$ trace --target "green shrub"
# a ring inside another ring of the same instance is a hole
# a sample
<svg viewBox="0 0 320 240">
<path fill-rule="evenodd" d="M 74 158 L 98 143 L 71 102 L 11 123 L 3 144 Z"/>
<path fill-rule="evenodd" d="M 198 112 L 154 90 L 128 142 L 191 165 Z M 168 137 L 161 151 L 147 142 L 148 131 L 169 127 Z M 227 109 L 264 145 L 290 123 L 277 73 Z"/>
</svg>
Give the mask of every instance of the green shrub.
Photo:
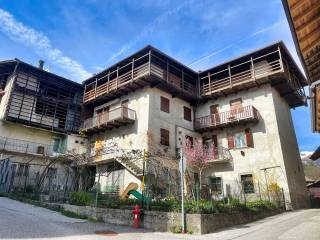
<svg viewBox="0 0 320 240">
<path fill-rule="evenodd" d="M 91 204 L 93 199 L 91 198 L 90 194 L 89 194 L 85 192 L 74 192 L 70 194 L 70 198 L 69 200 L 70 204 L 81 206 L 86 206 Z"/>
<path fill-rule="evenodd" d="M 272 210 L 276 209 L 276 205 L 273 204 L 273 203 L 266 201 L 265 201 L 259 200 L 261 201 L 249 202 L 247 204 L 248 209 L 255 212 L 268 210 Z"/>
<path fill-rule="evenodd" d="M 173 233 L 182 233 L 182 227 L 179 225 L 177 225 L 172 227 L 171 226 L 170 231 Z"/>
<path fill-rule="evenodd" d="M 28 193 L 34 193 L 35 189 L 32 185 L 27 185 L 25 189 L 25 192 Z"/>
</svg>

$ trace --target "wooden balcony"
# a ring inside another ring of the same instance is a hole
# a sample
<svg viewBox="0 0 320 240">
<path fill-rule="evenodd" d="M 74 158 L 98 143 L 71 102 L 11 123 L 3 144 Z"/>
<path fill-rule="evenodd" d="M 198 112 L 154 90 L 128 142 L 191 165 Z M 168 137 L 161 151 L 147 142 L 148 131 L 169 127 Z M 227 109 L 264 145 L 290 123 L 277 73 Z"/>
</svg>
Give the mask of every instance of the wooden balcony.
<svg viewBox="0 0 320 240">
<path fill-rule="evenodd" d="M 232 156 L 228 148 L 221 147 L 217 146 L 219 147 L 215 148 L 214 147 L 212 160 L 208 161 L 211 163 L 230 163 L 232 160 Z"/>
<path fill-rule="evenodd" d="M 200 73 L 200 96 L 202 101 L 212 98 L 216 98 L 241 91 L 260 86 L 267 83 L 271 84 L 288 103 L 291 107 L 295 107 L 305 105 L 305 95 L 303 87 L 306 85 L 306 80 L 295 63 L 282 42 L 280 42 L 232 60 Z"/>
<path fill-rule="evenodd" d="M 98 114 L 94 117 L 84 120 L 84 121 L 79 131 L 85 134 L 90 135 L 103 131 L 108 130 L 132 123 L 135 121 L 136 116 L 135 111 L 126 107 L 121 106 L 121 107 L 112 110 L 101 114 Z"/>
<path fill-rule="evenodd" d="M 243 124 L 250 122 L 257 122 L 259 118 L 258 115 L 258 111 L 252 106 L 246 106 L 244 107 L 238 108 L 233 110 L 227 111 L 206 116 L 198 118 L 195 119 L 195 130 L 202 132 L 209 130 L 226 128 L 232 126 Z"/>
<path fill-rule="evenodd" d="M 175 96 L 179 96 L 187 100 L 195 100 L 197 97 L 197 73 L 178 63 L 158 50 L 150 47 L 147 47 L 134 55 L 113 66 L 92 78 L 85 81 L 85 88 L 83 100 L 84 104 L 97 103 L 107 100 L 110 100 L 138 89 L 140 89 L 147 85 L 154 86 L 164 89 Z"/>
</svg>

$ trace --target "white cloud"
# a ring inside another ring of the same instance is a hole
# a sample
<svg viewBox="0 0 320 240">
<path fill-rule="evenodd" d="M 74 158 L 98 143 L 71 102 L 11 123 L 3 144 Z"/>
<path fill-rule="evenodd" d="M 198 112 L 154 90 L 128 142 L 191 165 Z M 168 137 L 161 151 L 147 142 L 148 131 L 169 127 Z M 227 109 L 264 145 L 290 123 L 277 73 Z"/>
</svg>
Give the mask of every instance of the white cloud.
<svg viewBox="0 0 320 240">
<path fill-rule="evenodd" d="M 11 39 L 15 41 L 23 44 L 33 48 L 39 56 L 48 58 L 48 60 L 55 64 L 62 69 L 63 69 L 76 79 L 84 80 L 92 75 L 89 72 L 85 70 L 81 64 L 74 60 L 69 57 L 65 56 L 62 51 L 58 49 L 53 47 L 48 37 L 34 29 L 25 25 L 17 20 L 16 20 L 14 16 L 8 12 L 0 8 L 0 31 L 7 35 Z"/>
</svg>

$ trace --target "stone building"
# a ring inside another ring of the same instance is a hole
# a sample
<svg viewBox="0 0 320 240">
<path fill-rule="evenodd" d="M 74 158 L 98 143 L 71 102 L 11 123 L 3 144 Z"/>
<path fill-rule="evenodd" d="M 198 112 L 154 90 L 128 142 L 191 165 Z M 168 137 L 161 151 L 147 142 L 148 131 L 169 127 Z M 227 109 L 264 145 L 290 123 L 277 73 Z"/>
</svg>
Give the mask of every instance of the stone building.
<svg viewBox="0 0 320 240">
<path fill-rule="evenodd" d="M 5 191 L 12 190 L 16 188 L 29 188 L 35 185 L 41 174 L 52 158 L 65 153 L 70 150 L 85 151 L 85 140 L 78 135 L 78 131 L 80 124 L 80 114 L 83 90 L 81 84 L 76 83 L 43 70 L 43 62 L 37 67 L 32 66 L 17 59 L 13 60 L 5 61 L 0 62 L 0 109 L 0 173 L 0 190 Z M 49 167 L 47 176 L 44 182 L 44 188 L 48 190 L 63 190 L 66 186 L 66 170 L 63 164 L 57 163 Z"/>
<path fill-rule="evenodd" d="M 104 151 L 115 142 L 117 148 L 124 151 L 131 150 L 161 151 L 173 156 L 185 145 L 186 140 L 202 139 L 205 144 L 213 144 L 216 150 L 211 167 L 205 173 L 202 180 L 212 197 L 220 197 L 244 194 L 245 200 L 256 199 L 267 189 L 275 184 L 281 188 L 288 208 L 299 208 L 308 206 L 308 196 L 296 138 L 291 116 L 290 109 L 305 105 L 306 100 L 303 88 L 307 84 L 306 80 L 282 42 L 278 42 L 201 72 L 196 72 L 150 45 L 90 78 L 84 81 L 83 112 L 84 119 L 80 131 L 87 136 L 90 146 L 89 154 L 93 157 L 92 163 L 102 175 L 99 179 L 102 189 L 116 187 L 121 191 L 131 182 L 141 183 L 142 167 L 141 162 L 124 161 L 116 156 L 117 151 Z"/>
</svg>

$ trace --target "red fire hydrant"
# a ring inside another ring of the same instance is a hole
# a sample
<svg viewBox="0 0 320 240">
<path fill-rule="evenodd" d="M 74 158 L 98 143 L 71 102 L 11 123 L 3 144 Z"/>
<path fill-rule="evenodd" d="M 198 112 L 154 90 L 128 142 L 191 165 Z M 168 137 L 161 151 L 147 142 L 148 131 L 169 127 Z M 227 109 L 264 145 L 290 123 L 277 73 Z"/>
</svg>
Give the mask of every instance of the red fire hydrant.
<svg viewBox="0 0 320 240">
<path fill-rule="evenodd" d="M 134 210 L 131 212 L 135 215 L 134 216 L 133 222 L 134 220 L 133 226 L 134 228 L 138 228 L 140 227 L 139 222 L 140 224 L 140 219 L 139 219 L 141 212 L 140 207 L 139 205 L 135 205 Z"/>
</svg>

